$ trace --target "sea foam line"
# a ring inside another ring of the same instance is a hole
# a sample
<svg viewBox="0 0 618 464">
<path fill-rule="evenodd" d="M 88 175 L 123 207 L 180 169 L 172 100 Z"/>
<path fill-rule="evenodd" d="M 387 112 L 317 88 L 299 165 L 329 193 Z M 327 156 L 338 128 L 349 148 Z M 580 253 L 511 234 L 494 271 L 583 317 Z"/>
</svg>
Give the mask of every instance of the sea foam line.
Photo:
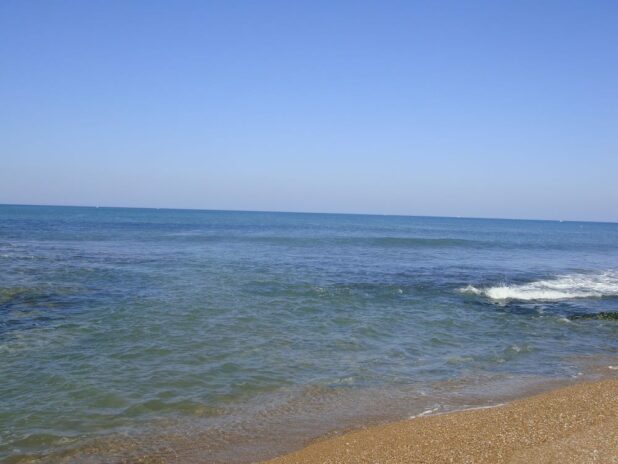
<svg viewBox="0 0 618 464">
<path fill-rule="evenodd" d="M 613 270 L 591 274 L 582 273 L 562 275 L 549 279 L 535 281 L 523 284 L 511 285 L 507 284 L 485 287 L 478 287 L 470 285 L 458 290 L 463 293 L 484 296 L 493 300 L 518 300 L 522 301 L 543 300 L 548 301 L 581 298 L 597 298 L 609 296 L 618 296 L 618 271 Z"/>
</svg>

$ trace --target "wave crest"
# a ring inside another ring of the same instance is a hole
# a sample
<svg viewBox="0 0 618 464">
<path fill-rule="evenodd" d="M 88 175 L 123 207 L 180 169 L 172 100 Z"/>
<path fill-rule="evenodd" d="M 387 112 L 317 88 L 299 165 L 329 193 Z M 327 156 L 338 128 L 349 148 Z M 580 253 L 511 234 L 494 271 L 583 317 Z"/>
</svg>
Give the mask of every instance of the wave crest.
<svg viewBox="0 0 618 464">
<path fill-rule="evenodd" d="M 618 271 L 606 271 L 601 273 L 591 274 L 573 274 L 558 276 L 554 278 L 515 285 L 502 284 L 497 286 L 485 287 L 477 287 L 470 285 L 459 290 L 463 293 L 484 296 L 493 300 L 518 300 L 523 301 L 542 300 L 547 301 L 583 298 L 597 298 L 609 296 L 618 296 Z"/>
</svg>

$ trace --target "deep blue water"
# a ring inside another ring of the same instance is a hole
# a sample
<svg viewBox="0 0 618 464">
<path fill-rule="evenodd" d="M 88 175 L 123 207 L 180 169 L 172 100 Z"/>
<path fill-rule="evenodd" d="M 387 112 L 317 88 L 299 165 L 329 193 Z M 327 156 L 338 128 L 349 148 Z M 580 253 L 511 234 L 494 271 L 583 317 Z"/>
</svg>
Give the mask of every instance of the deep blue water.
<svg viewBox="0 0 618 464">
<path fill-rule="evenodd" d="M 495 388 L 546 379 L 572 378 L 582 372 L 582 360 L 618 356 L 618 321 L 577 316 L 618 310 L 618 224 L 411 217 L 100 208 L 0 206 L 0 457 L 17 462 L 39 455 L 44 461 L 107 462 L 153 453 L 182 453 L 185 448 L 201 458 L 236 459 L 265 455 L 280 448 L 262 449 L 267 435 L 289 433 L 291 442 L 364 420 L 415 414 L 426 407 L 441 408 L 464 403 Z"/>
</svg>

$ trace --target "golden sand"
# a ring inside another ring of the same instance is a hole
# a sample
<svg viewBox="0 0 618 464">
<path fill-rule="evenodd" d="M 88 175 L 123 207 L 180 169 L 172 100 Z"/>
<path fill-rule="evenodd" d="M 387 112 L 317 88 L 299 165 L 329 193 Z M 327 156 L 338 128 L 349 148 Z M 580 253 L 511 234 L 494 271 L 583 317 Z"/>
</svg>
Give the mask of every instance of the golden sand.
<svg viewBox="0 0 618 464">
<path fill-rule="evenodd" d="M 355 431 L 316 442 L 296 452 L 268 461 L 268 464 L 349 464 L 435 463 L 618 463 L 618 380 L 607 380 L 594 383 L 584 383 L 556 390 L 491 408 L 462 411 L 441 415 L 423 417 Z"/>
</svg>

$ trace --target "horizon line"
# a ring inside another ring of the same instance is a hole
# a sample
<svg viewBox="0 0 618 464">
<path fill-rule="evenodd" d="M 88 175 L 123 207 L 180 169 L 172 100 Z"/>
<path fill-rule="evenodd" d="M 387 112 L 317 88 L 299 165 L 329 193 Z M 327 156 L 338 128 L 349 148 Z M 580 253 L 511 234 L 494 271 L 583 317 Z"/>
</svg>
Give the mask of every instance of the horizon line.
<svg viewBox="0 0 618 464">
<path fill-rule="evenodd" d="M 201 208 L 164 207 L 142 206 L 120 206 L 98 205 L 44 204 L 14 203 L 0 203 L 0 206 L 46 207 L 74 208 L 111 209 L 136 209 L 159 210 L 182 211 L 223 212 L 252 213 L 296 214 L 329 215 L 370 216 L 402 217 L 415 218 L 456 219 L 487 220 L 523 221 L 554 222 L 589 223 L 606 224 L 618 224 L 618 220 L 614 221 L 609 220 L 601 221 L 588 220 L 560 219 L 517 218 L 501 217 L 454 216 L 426 215 L 383 213 L 330 212 L 310 211 L 257 210 L 233 209 Z"/>
</svg>

